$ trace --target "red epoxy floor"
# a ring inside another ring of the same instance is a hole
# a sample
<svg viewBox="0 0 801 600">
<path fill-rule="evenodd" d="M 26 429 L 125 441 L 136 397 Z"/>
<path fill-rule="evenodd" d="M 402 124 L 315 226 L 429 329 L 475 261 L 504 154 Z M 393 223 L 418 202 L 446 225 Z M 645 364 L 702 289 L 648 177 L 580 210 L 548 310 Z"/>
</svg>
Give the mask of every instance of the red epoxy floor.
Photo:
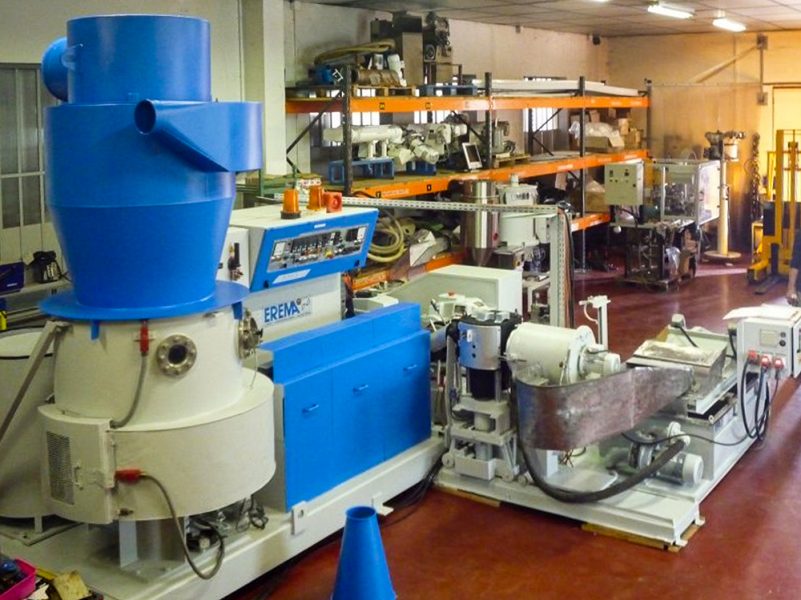
<svg viewBox="0 0 801 600">
<path fill-rule="evenodd" d="M 722 600 L 727 599 L 801 599 L 801 395 L 796 382 L 785 382 L 780 392 L 766 446 L 752 449 L 702 505 L 707 522 L 681 553 L 674 554 L 582 532 L 576 522 L 508 505 L 497 508 L 432 491 L 411 515 L 383 530 L 383 539 L 395 589 L 400 599 L 632 599 L 669 598 Z M 596 279 L 577 284 L 577 298 L 605 292 L 612 298 L 610 346 L 625 357 L 644 339 L 657 333 L 675 311 L 686 314 L 688 325 L 723 331 L 722 316 L 731 308 L 769 301 L 782 303 L 783 287 L 779 284 L 765 296 L 755 296 L 741 268 L 706 267 L 696 280 L 673 292 L 653 293 Z M 339 540 L 335 538 L 308 552 L 287 569 L 269 574 L 228 599 L 321 600 L 328 599 L 334 583 Z"/>
</svg>

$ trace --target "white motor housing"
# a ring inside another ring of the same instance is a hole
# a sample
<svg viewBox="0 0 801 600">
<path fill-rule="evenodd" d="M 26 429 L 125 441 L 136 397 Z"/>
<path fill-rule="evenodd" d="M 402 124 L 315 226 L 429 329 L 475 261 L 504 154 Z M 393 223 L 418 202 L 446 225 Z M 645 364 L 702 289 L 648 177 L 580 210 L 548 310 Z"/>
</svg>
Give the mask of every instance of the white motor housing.
<svg viewBox="0 0 801 600">
<path fill-rule="evenodd" d="M 609 352 L 596 342 L 592 330 L 584 325 L 574 329 L 531 323 L 522 323 L 510 334 L 506 349 L 506 356 L 513 369 L 520 368 L 537 368 L 542 376 L 551 384 L 558 385 L 573 383 L 589 378 L 608 375 L 620 370 L 620 358 L 618 354 Z"/>
<path fill-rule="evenodd" d="M 170 514 L 164 498 L 150 481 L 128 484 L 114 481 L 118 469 L 137 469 L 156 477 L 168 490 L 178 514 L 182 516 L 214 510 L 247 497 L 267 483 L 274 472 L 273 383 L 266 377 L 243 368 L 239 352 L 239 322 L 229 307 L 212 313 L 149 321 L 150 350 L 146 356 L 139 404 L 128 423 L 117 428 L 112 424 L 128 414 L 135 397 L 142 362 L 139 321 L 103 322 L 95 332 L 89 323 L 75 322 L 57 341 L 55 360 L 55 403 L 39 408 L 44 421 L 46 457 L 42 482 L 50 508 L 59 515 L 72 520 L 91 523 L 108 523 L 119 518 L 134 520 L 169 518 Z"/>
</svg>

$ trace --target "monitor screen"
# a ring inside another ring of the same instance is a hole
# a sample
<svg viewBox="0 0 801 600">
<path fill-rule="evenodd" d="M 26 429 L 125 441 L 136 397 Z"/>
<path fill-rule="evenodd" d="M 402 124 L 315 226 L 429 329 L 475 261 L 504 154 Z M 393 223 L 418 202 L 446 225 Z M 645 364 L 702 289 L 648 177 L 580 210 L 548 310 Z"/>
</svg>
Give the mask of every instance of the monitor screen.
<svg viewBox="0 0 801 600">
<path fill-rule="evenodd" d="M 477 145 L 474 143 L 465 143 L 462 145 L 468 169 L 480 168 L 482 166 L 480 154 Z"/>
</svg>

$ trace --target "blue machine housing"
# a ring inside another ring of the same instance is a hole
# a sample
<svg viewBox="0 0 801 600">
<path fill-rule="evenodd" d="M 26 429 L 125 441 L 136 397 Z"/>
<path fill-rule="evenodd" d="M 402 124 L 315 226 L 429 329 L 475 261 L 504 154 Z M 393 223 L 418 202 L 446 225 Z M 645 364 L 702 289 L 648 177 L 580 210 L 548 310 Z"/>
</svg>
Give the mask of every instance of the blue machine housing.
<svg viewBox="0 0 801 600">
<path fill-rule="evenodd" d="M 77 18 L 68 22 L 66 39 L 56 40 L 43 57 L 43 77 L 48 89 L 65 103 L 47 110 L 45 127 L 48 200 L 55 228 L 72 276 L 74 291 L 47 299 L 41 304 L 44 312 L 68 318 L 92 320 L 120 320 L 180 316 L 240 302 L 248 290 L 231 282 L 214 282 L 235 194 L 235 171 L 261 168 L 262 156 L 261 106 L 254 103 L 211 103 L 210 78 L 209 23 L 201 19 L 172 16 L 128 15 Z"/>
<path fill-rule="evenodd" d="M 23 262 L 16 262 L 12 263 L 0 264 L 0 294 L 12 292 L 22 289 L 24 285 L 25 265 Z"/>
<path fill-rule="evenodd" d="M 307 501 L 427 439 L 431 434 L 429 365 L 430 334 L 420 328 L 420 307 L 416 304 L 402 303 L 330 325 L 263 344 L 261 348 L 272 353 L 271 377 L 284 394 L 276 422 L 276 447 L 279 469 L 268 487 L 272 498 L 285 511 L 302 501 Z"/>
</svg>

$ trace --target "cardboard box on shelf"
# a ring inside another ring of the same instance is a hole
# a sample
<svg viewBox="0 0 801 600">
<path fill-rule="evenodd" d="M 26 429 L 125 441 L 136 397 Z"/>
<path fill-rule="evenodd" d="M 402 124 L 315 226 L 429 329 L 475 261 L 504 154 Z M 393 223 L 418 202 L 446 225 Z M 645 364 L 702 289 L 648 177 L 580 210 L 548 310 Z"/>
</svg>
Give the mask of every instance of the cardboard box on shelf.
<svg viewBox="0 0 801 600">
<path fill-rule="evenodd" d="M 630 129 L 630 131 L 626 134 L 623 137 L 625 149 L 637 149 L 641 148 L 642 142 L 642 131 L 637 129 Z"/>
<path fill-rule="evenodd" d="M 600 113 L 600 111 L 596 110 L 589 110 L 588 112 L 589 118 L 589 122 L 593 123 L 597 123 L 601 122 Z"/>
<path fill-rule="evenodd" d="M 585 212 L 604 213 L 609 212 L 609 205 L 606 204 L 605 196 L 605 192 L 591 192 L 589 191 L 585 193 Z"/>
<path fill-rule="evenodd" d="M 587 136 L 585 140 L 585 148 L 587 152 L 596 153 L 613 153 L 622 150 L 625 146 L 624 139 L 616 132 L 608 136 Z"/>
<path fill-rule="evenodd" d="M 617 118 L 614 123 L 618 130 L 621 135 L 624 136 L 630 132 L 630 124 L 628 118 Z"/>
</svg>

